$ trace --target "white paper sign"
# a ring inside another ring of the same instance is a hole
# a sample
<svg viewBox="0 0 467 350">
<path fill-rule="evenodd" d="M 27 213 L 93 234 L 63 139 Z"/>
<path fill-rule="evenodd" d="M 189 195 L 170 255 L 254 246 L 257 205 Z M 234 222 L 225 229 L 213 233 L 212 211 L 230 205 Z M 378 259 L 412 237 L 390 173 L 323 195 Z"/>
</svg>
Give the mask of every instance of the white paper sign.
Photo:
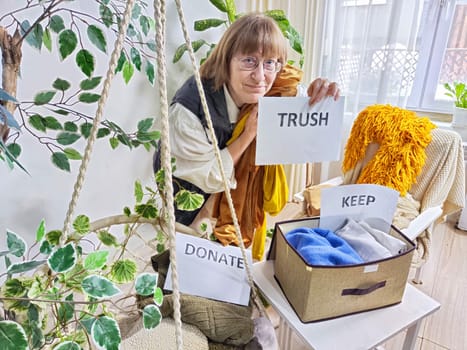
<svg viewBox="0 0 467 350">
<path fill-rule="evenodd" d="M 263 97 L 259 99 L 258 116 L 258 127 L 256 141 L 256 165 L 279 164 L 294 164 L 324 161 L 340 160 L 342 133 L 344 103 L 345 97 L 340 97 L 337 102 L 332 98 L 327 98 L 311 107 L 308 105 L 309 97 Z"/>
<path fill-rule="evenodd" d="M 184 293 L 242 305 L 249 305 L 250 287 L 245 268 L 245 263 L 240 248 L 232 246 L 223 246 L 219 243 L 180 233 L 176 233 L 176 251 L 177 267 L 179 290 Z M 170 264 L 164 288 L 172 291 L 172 273 Z M 251 255 L 251 251 L 246 251 L 249 267 L 252 262 Z"/>
<path fill-rule="evenodd" d="M 390 188 L 384 186 L 372 184 L 351 184 L 322 189 L 321 194 L 320 227 L 334 231 L 342 227 L 345 223 L 347 218 L 351 218 L 357 221 L 362 220 L 366 221 L 369 225 L 384 232 L 388 233 L 396 210 L 399 192 Z"/>
</svg>

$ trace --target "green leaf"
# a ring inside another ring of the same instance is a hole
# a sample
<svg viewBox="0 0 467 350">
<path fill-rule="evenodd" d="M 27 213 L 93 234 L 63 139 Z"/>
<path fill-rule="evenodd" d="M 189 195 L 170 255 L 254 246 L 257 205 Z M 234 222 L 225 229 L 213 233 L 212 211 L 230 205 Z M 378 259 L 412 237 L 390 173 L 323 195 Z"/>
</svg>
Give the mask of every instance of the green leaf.
<svg viewBox="0 0 467 350">
<path fill-rule="evenodd" d="M 204 31 L 210 28 L 218 27 L 219 26 L 226 23 L 226 21 L 224 20 L 219 19 L 215 18 L 210 18 L 208 19 L 198 20 L 194 22 L 194 30 L 197 31 Z"/>
<path fill-rule="evenodd" d="M 95 64 L 94 56 L 89 51 L 85 49 L 80 49 L 82 50 L 79 50 L 76 56 L 76 62 L 78 66 L 84 74 L 90 78 L 94 72 Z"/>
<path fill-rule="evenodd" d="M 76 150 L 72 148 L 65 148 L 63 151 L 67 157 L 68 159 L 73 160 L 80 160 L 82 159 L 82 155 Z"/>
<path fill-rule="evenodd" d="M 78 127 L 77 124 L 71 121 L 68 121 L 64 123 L 64 130 L 70 132 L 76 132 L 78 131 Z"/>
<path fill-rule="evenodd" d="M 69 340 L 61 342 L 52 349 L 54 350 L 80 350 L 82 349 L 80 345 L 73 341 L 67 341 Z"/>
<path fill-rule="evenodd" d="M 93 103 L 99 100 L 100 96 L 99 94 L 89 93 L 81 93 L 78 98 L 80 102 L 87 103 Z"/>
<path fill-rule="evenodd" d="M 130 63 L 132 62 L 126 61 L 123 65 L 122 73 L 124 78 L 125 83 L 128 84 L 128 83 L 131 79 L 134 73 L 134 68 L 133 64 Z"/>
<path fill-rule="evenodd" d="M 176 49 L 172 62 L 172 63 L 176 63 L 180 60 L 183 55 L 188 49 L 186 43 L 182 44 Z"/>
<path fill-rule="evenodd" d="M 154 140 L 159 140 L 160 138 L 160 131 L 145 132 L 141 132 L 139 130 L 136 134 L 137 140 L 142 142 L 146 142 Z"/>
<path fill-rule="evenodd" d="M 156 206 L 155 206 L 151 203 L 147 203 L 145 204 L 140 204 L 135 206 L 135 212 L 145 218 L 151 219 L 152 218 L 157 218 L 158 214 L 158 210 Z"/>
<path fill-rule="evenodd" d="M 19 257 L 23 256 L 27 248 L 27 246 L 25 240 L 15 233 L 7 230 L 7 245 L 8 249 L 13 256 Z"/>
<path fill-rule="evenodd" d="M 118 242 L 116 237 L 114 236 L 109 232 L 105 230 L 102 230 L 97 233 L 97 234 L 98 239 L 106 246 L 115 246 L 115 247 L 119 246 Z"/>
<path fill-rule="evenodd" d="M 109 253 L 108 251 L 97 251 L 89 254 L 86 258 L 84 264 L 84 268 L 87 270 L 94 270 L 101 269 L 107 262 L 107 260 Z"/>
<path fill-rule="evenodd" d="M 137 294 L 144 296 L 152 295 L 154 294 L 157 283 L 158 278 L 158 274 L 154 273 L 143 273 L 139 275 L 138 276 L 136 280 L 135 287 Z"/>
<path fill-rule="evenodd" d="M 58 245 L 60 241 L 61 235 L 62 237 L 62 232 L 59 230 L 52 230 L 47 233 L 46 236 L 45 235 L 47 241 L 52 245 Z"/>
<path fill-rule="evenodd" d="M 105 53 L 106 53 L 106 40 L 103 31 L 98 27 L 94 25 L 90 25 L 87 29 L 87 33 L 90 40 L 98 49 Z"/>
<path fill-rule="evenodd" d="M 227 12 L 227 8 L 226 5 L 225 0 L 209 0 L 216 8 L 222 12 L 226 13 Z"/>
<path fill-rule="evenodd" d="M 80 137 L 80 135 L 79 134 L 65 131 L 61 132 L 57 135 L 57 142 L 62 145 L 68 145 L 72 144 L 77 141 Z"/>
<path fill-rule="evenodd" d="M 157 48 L 156 44 L 154 40 L 148 40 L 146 44 L 149 49 L 154 52 L 156 52 Z"/>
<path fill-rule="evenodd" d="M 204 201 L 204 197 L 201 195 L 197 193 L 192 192 L 185 190 L 180 190 L 175 196 L 175 201 L 178 209 L 183 210 L 191 211 L 200 208 Z"/>
<path fill-rule="evenodd" d="M 24 330 L 21 325 L 15 322 L 7 320 L 2 320 L 0 323 L 0 348 L 3 350 L 28 350 L 28 343 L 26 334 Z"/>
<path fill-rule="evenodd" d="M 113 14 L 110 8 L 104 4 L 101 4 L 99 8 L 99 13 L 103 22 L 106 27 L 111 27 L 113 23 Z"/>
<path fill-rule="evenodd" d="M 140 71 L 141 69 L 141 65 L 142 61 L 141 60 L 141 56 L 139 52 L 136 48 L 132 47 L 130 50 L 130 56 L 133 63 L 137 70 Z"/>
<path fill-rule="evenodd" d="M 30 333 L 30 343 L 32 348 L 35 349 L 40 349 L 45 343 L 45 338 L 42 330 L 39 326 L 39 323 L 35 322 L 31 324 L 30 324 L 28 328 L 29 328 L 28 332 Z"/>
<path fill-rule="evenodd" d="M 41 241 L 45 234 L 45 221 L 46 220 L 42 219 L 36 231 L 36 242 L 37 242 Z"/>
<path fill-rule="evenodd" d="M 7 274 L 11 274 L 20 273 L 24 272 L 29 271 L 39 266 L 44 264 L 47 260 L 36 260 L 32 261 L 27 261 L 20 263 L 14 263 L 9 266 L 7 270 Z"/>
<path fill-rule="evenodd" d="M 139 131 L 144 132 L 149 130 L 152 127 L 154 120 L 153 118 L 145 118 L 147 119 L 140 120 L 137 125 L 138 132 Z"/>
<path fill-rule="evenodd" d="M 143 35 L 148 35 L 150 28 L 150 22 L 147 16 L 142 15 L 139 19 L 140 24 L 142 31 L 145 34 Z"/>
<path fill-rule="evenodd" d="M 80 129 L 81 133 L 86 139 L 90 136 L 90 132 L 92 128 L 92 124 L 90 123 L 85 122 L 84 124 L 81 124 Z"/>
<path fill-rule="evenodd" d="M 141 181 L 136 180 L 134 186 L 134 195 L 137 203 L 139 203 L 142 201 L 144 193 L 143 192 L 142 186 L 140 182 Z"/>
<path fill-rule="evenodd" d="M 113 137 L 109 139 L 109 142 L 112 149 L 116 149 L 114 148 L 118 147 L 119 143 L 118 139 L 115 137 Z"/>
<path fill-rule="evenodd" d="M 118 283 L 125 283 L 133 281 L 135 277 L 137 270 L 137 265 L 132 260 L 128 259 L 124 259 L 115 262 L 111 267 L 110 278 L 114 281 Z"/>
<path fill-rule="evenodd" d="M 150 304 L 146 306 L 145 306 L 143 310 L 143 325 L 145 329 L 152 329 L 156 327 L 160 324 L 162 317 L 162 316 L 159 309 L 156 305 Z"/>
<path fill-rule="evenodd" d="M 123 68 L 124 63 L 127 61 L 127 58 L 124 52 L 125 51 L 122 51 L 119 58 L 115 71 L 115 73 L 116 73 L 122 70 Z"/>
<path fill-rule="evenodd" d="M 92 326 L 91 331 L 92 338 L 97 345 L 98 345 L 99 349 L 112 350 L 117 350 L 120 348 L 121 338 L 120 331 L 117 322 L 113 319 L 107 316 L 102 316 L 95 320 Z"/>
<path fill-rule="evenodd" d="M 110 134 L 110 130 L 109 129 L 104 127 L 105 128 L 99 128 L 97 134 L 96 138 L 102 138 L 109 135 Z"/>
<path fill-rule="evenodd" d="M 226 0 L 226 5 L 227 13 L 230 23 L 233 23 L 235 20 L 236 14 L 236 10 L 235 1 L 233 0 Z"/>
<path fill-rule="evenodd" d="M 74 308 L 72 304 L 70 303 L 61 303 L 58 309 L 57 317 L 60 322 L 64 323 L 72 319 L 74 315 Z M 73 301 L 73 294 L 69 294 L 65 299 L 65 300 L 69 301 Z"/>
<path fill-rule="evenodd" d="M 148 80 L 151 84 L 154 84 L 155 74 L 154 66 L 151 62 L 147 61 L 146 64 L 146 69 L 145 69 Z"/>
<path fill-rule="evenodd" d="M 62 273 L 67 271 L 73 268 L 77 260 L 76 251 L 73 244 L 69 243 L 63 247 L 59 248 L 54 252 L 51 255 L 48 259 L 48 264 L 51 269 L 56 272 L 60 272 Z"/>
<path fill-rule="evenodd" d="M 46 124 L 45 119 L 41 116 L 37 114 L 36 114 L 28 118 L 28 120 L 29 124 L 34 128 L 40 131 L 46 132 Z"/>
<path fill-rule="evenodd" d="M 61 152 L 54 152 L 51 157 L 52 163 L 60 169 L 63 170 L 70 172 L 70 166 L 69 161 L 65 153 Z"/>
<path fill-rule="evenodd" d="M 161 288 L 160 287 L 156 287 L 154 294 L 154 299 L 155 303 L 157 306 L 161 306 L 163 302 L 163 292 Z"/>
<path fill-rule="evenodd" d="M 56 93 L 56 91 L 44 91 L 35 95 L 34 99 L 34 103 L 37 105 L 43 105 L 49 103 L 55 95 Z"/>
<path fill-rule="evenodd" d="M 59 121 L 54 117 L 52 116 L 46 116 L 43 120 L 44 123 L 46 128 L 52 130 L 60 130 L 63 128 Z"/>
<path fill-rule="evenodd" d="M 65 80 L 58 78 L 53 82 L 53 87 L 58 90 L 64 91 L 70 88 L 71 84 L 66 80 Z"/>
<path fill-rule="evenodd" d="M 46 240 L 44 240 L 40 246 L 39 250 L 40 252 L 41 253 L 45 255 L 49 255 L 52 251 L 53 250 L 53 246 Z"/>
<path fill-rule="evenodd" d="M 50 31 L 47 27 L 44 31 L 42 39 L 44 45 L 48 50 L 50 53 L 52 50 L 52 39 Z"/>
<path fill-rule="evenodd" d="M 65 116 L 69 114 L 69 111 L 61 109 L 56 109 L 58 110 L 54 110 L 54 112 L 60 115 L 64 115 Z"/>
<path fill-rule="evenodd" d="M 125 214 L 128 218 L 131 214 L 131 210 L 127 207 L 124 207 L 123 212 L 124 212 L 124 216 Z"/>
<path fill-rule="evenodd" d="M 83 289 L 86 293 L 92 297 L 97 298 L 102 298 L 111 297 L 120 293 L 121 291 L 110 281 L 104 277 L 96 275 L 90 275 L 83 279 L 81 285 Z"/>
<path fill-rule="evenodd" d="M 14 158 L 18 158 L 21 152 L 21 146 L 19 144 L 13 143 L 14 144 L 9 144 L 7 147 L 7 149 Z"/>
<path fill-rule="evenodd" d="M 15 278 L 11 278 L 13 279 L 8 279 L 5 281 L 4 288 L 3 292 L 6 297 L 20 297 L 24 295 L 27 290 L 27 288 L 25 284 L 22 280 Z"/>
<path fill-rule="evenodd" d="M 100 76 L 96 77 L 95 77 L 81 81 L 80 86 L 81 89 L 84 90 L 89 90 L 93 89 L 99 85 L 101 81 L 102 77 Z"/>
<path fill-rule="evenodd" d="M 51 17 L 50 24 L 50 28 L 56 33 L 58 33 L 64 29 L 65 29 L 64 22 L 62 18 L 58 15 L 54 15 Z"/>
<path fill-rule="evenodd" d="M 63 60 L 67 57 L 74 51 L 77 46 L 78 40 L 76 35 L 72 30 L 68 29 L 67 30 L 63 30 L 59 35 L 59 50 L 61 59 Z"/>
<path fill-rule="evenodd" d="M 73 223 L 73 227 L 76 232 L 80 234 L 84 234 L 90 231 L 90 218 L 85 215 L 78 215 L 74 221 Z"/>
</svg>

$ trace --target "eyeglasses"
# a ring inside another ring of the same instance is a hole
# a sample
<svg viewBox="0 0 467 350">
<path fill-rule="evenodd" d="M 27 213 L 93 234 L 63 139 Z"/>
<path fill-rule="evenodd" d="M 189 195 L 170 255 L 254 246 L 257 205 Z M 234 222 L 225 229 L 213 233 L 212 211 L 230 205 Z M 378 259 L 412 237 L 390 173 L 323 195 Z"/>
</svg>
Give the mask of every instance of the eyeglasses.
<svg viewBox="0 0 467 350">
<path fill-rule="evenodd" d="M 242 57 L 240 58 L 235 58 L 238 60 L 240 69 L 246 71 L 253 71 L 258 67 L 261 60 L 255 57 Z M 273 59 L 267 59 L 262 61 L 263 68 L 265 72 L 272 73 L 276 73 L 280 71 L 282 67 L 282 63 L 279 62 Z"/>
</svg>

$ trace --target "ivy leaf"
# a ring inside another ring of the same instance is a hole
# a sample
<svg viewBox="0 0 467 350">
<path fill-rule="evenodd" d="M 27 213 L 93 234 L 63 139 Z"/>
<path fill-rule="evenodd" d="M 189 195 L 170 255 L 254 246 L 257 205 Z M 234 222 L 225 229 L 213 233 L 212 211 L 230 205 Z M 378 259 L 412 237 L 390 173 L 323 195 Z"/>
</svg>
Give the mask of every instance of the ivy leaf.
<svg viewBox="0 0 467 350">
<path fill-rule="evenodd" d="M 70 170 L 70 164 L 68 159 L 65 153 L 61 152 L 54 152 L 52 155 L 51 159 L 53 164 L 57 166 L 59 169 L 64 170 L 69 172 Z"/>
<path fill-rule="evenodd" d="M 204 201 L 204 197 L 201 195 L 197 193 L 192 192 L 185 190 L 180 190 L 175 196 L 175 201 L 178 209 L 183 210 L 191 211 L 200 208 Z"/>
<path fill-rule="evenodd" d="M 62 32 L 61 31 L 65 28 L 63 19 L 58 15 L 53 15 L 50 20 L 50 28 L 56 33 Z"/>
<path fill-rule="evenodd" d="M 146 64 L 146 69 L 145 69 L 148 80 L 152 85 L 154 84 L 155 74 L 154 66 L 151 62 L 147 61 Z"/>
<path fill-rule="evenodd" d="M 59 78 L 57 78 L 53 83 L 53 87 L 58 90 L 65 91 L 70 88 L 71 84 L 66 80 Z"/>
<path fill-rule="evenodd" d="M 102 20 L 105 26 L 108 27 L 108 28 L 112 26 L 113 22 L 113 14 L 110 8 L 104 4 L 101 4 L 99 8 L 99 12 Z"/>
<path fill-rule="evenodd" d="M 138 276 L 136 280 L 135 287 L 137 294 L 144 296 L 153 295 L 156 287 L 158 278 L 158 274 L 154 273 L 143 273 Z"/>
<path fill-rule="evenodd" d="M 101 81 L 102 77 L 100 76 L 96 77 L 95 77 L 81 81 L 80 86 L 81 89 L 84 90 L 90 90 L 98 86 Z"/>
<path fill-rule="evenodd" d="M 128 259 L 124 259 L 115 262 L 111 267 L 110 278 L 114 281 L 118 283 L 125 283 L 130 282 L 134 280 L 137 271 L 137 267 L 134 261 Z"/>
<path fill-rule="evenodd" d="M 107 316 L 102 316 L 95 320 L 92 326 L 91 331 L 92 338 L 97 345 L 100 349 L 111 350 L 117 350 L 120 348 L 121 338 L 120 331 L 117 322 L 113 319 Z"/>
<path fill-rule="evenodd" d="M 47 260 L 36 260 L 32 261 L 27 261 L 20 263 L 15 263 L 10 265 L 7 270 L 7 274 L 11 274 L 20 273 L 24 272 L 29 271 L 39 266 L 44 264 Z"/>
<path fill-rule="evenodd" d="M 159 309 L 156 305 L 150 304 L 146 306 L 145 306 L 143 310 L 143 324 L 145 329 L 152 329 L 156 327 L 160 324 L 162 317 L 162 316 Z"/>
<path fill-rule="evenodd" d="M 140 182 L 139 181 L 135 181 L 134 190 L 134 195 L 137 203 L 139 203 L 142 201 L 144 193 L 143 192 L 142 186 Z"/>
<path fill-rule="evenodd" d="M 93 72 L 94 72 L 95 64 L 94 57 L 89 51 L 85 49 L 81 49 L 77 54 L 76 57 L 76 62 L 78 66 L 84 74 L 90 78 L 91 77 Z"/>
<path fill-rule="evenodd" d="M 7 230 L 7 246 L 11 254 L 12 254 L 17 257 L 22 257 L 25 252 L 27 248 L 26 242 L 20 236 L 13 232 Z"/>
<path fill-rule="evenodd" d="M 62 61 L 63 60 L 67 57 L 74 51 L 77 46 L 78 40 L 76 35 L 72 30 L 68 29 L 63 31 L 59 34 L 59 50 Z"/>
<path fill-rule="evenodd" d="M 151 219 L 152 218 L 157 218 L 158 214 L 158 210 L 156 206 L 155 206 L 151 203 L 147 203 L 145 204 L 140 204 L 135 206 L 135 212 L 145 218 Z"/>
<path fill-rule="evenodd" d="M 36 242 L 37 242 L 41 241 L 45 234 L 45 221 L 46 220 L 42 219 L 36 231 Z"/>
<path fill-rule="evenodd" d="M 59 230 L 54 230 L 47 232 L 45 238 L 46 236 L 46 240 L 52 245 L 58 245 L 60 240 L 61 235 L 62 237 L 62 232 Z"/>
<path fill-rule="evenodd" d="M 118 242 L 116 237 L 111 234 L 110 232 L 103 230 L 102 230 L 97 233 L 97 235 L 98 239 L 106 246 L 115 246 L 115 247 L 119 246 Z"/>
<path fill-rule="evenodd" d="M 96 275 L 90 275 L 83 279 L 81 285 L 83 289 L 86 293 L 92 297 L 97 298 L 111 297 L 116 295 L 121 292 L 113 283 L 104 277 Z"/>
<path fill-rule="evenodd" d="M 62 273 L 68 271 L 73 268 L 76 262 L 77 258 L 76 251 L 73 244 L 69 243 L 63 247 L 59 248 L 54 252 L 51 255 L 48 259 L 48 264 L 51 269 L 56 272 L 60 272 Z"/>
<path fill-rule="evenodd" d="M 128 84 L 128 83 L 131 79 L 134 73 L 134 66 L 128 61 L 126 61 L 123 65 L 122 73 L 124 78 L 125 83 Z"/>
<path fill-rule="evenodd" d="M 60 322 L 65 323 L 68 321 L 73 318 L 74 312 L 74 308 L 72 304 L 70 303 L 61 303 L 58 309 L 57 317 Z M 65 299 L 67 301 L 73 301 L 73 294 L 69 294 Z"/>
<path fill-rule="evenodd" d="M 46 240 L 44 240 L 40 246 L 39 250 L 40 252 L 41 253 L 45 255 L 49 255 L 52 251 L 53 250 L 53 246 Z"/>
<path fill-rule="evenodd" d="M 37 93 L 34 98 L 34 103 L 37 105 L 43 105 L 49 103 L 55 95 L 56 93 L 56 91 L 45 91 Z"/>
<path fill-rule="evenodd" d="M 78 98 L 80 102 L 87 103 L 93 103 L 99 100 L 100 96 L 99 94 L 89 93 L 81 93 Z"/>
<path fill-rule="evenodd" d="M 48 50 L 50 53 L 52 50 L 52 39 L 50 31 L 47 27 L 44 31 L 42 38 L 42 40 L 44 45 Z"/>
<path fill-rule="evenodd" d="M 94 25 L 90 25 L 87 29 L 87 33 L 90 40 L 96 47 L 105 53 L 106 53 L 106 40 L 103 31 L 98 27 Z"/>
<path fill-rule="evenodd" d="M 57 142 L 62 145 L 69 145 L 77 141 L 80 137 L 80 135 L 79 134 L 65 131 L 61 132 L 57 135 Z"/>
<path fill-rule="evenodd" d="M 161 306 L 163 301 L 163 292 L 161 288 L 160 287 L 156 287 L 154 294 L 154 299 L 155 303 L 157 306 Z"/>
<path fill-rule="evenodd" d="M 26 333 L 21 325 L 13 321 L 6 320 L 2 320 L 0 323 L 0 345 L 3 350 L 28 350 L 28 343 Z"/>
<path fill-rule="evenodd" d="M 194 22 L 194 30 L 197 31 L 204 31 L 211 28 L 217 27 L 221 25 L 226 23 L 226 21 L 224 20 L 214 18 L 210 18 L 208 19 L 198 20 Z"/>
<path fill-rule="evenodd" d="M 73 341 L 64 341 L 53 347 L 54 350 L 81 350 L 81 346 L 75 342 Z"/>
<path fill-rule="evenodd" d="M 97 251 L 89 254 L 86 258 L 84 264 L 84 268 L 87 270 L 95 270 L 100 269 L 106 264 L 109 253 L 108 251 Z"/>
<path fill-rule="evenodd" d="M 76 232 L 80 234 L 84 234 L 90 231 L 90 222 L 89 217 L 88 217 L 85 215 L 78 215 L 74 221 L 73 223 L 73 227 Z"/>
<path fill-rule="evenodd" d="M 130 56 L 133 63 L 138 71 L 140 71 L 142 62 L 141 60 L 141 56 L 139 52 L 136 48 L 132 47 L 130 50 Z"/>
<path fill-rule="evenodd" d="M 82 159 L 82 155 L 76 150 L 72 148 L 65 148 L 63 151 L 65 155 L 66 155 L 68 159 L 73 160 L 80 160 Z"/>
</svg>

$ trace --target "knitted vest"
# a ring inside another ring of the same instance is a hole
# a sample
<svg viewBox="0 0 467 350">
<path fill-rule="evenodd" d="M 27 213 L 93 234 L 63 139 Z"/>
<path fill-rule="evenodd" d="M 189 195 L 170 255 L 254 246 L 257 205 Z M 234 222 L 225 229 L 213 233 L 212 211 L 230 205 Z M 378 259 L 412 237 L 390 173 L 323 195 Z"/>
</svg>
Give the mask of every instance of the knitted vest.
<svg viewBox="0 0 467 350">
<path fill-rule="evenodd" d="M 226 101 L 223 88 L 215 91 L 211 80 L 203 80 L 203 87 L 218 145 L 220 149 L 225 148 L 227 142 L 232 135 L 233 127 L 229 119 Z M 209 143 L 212 143 L 208 134 L 208 130 L 206 118 L 203 108 L 194 76 L 191 76 L 176 93 L 172 100 L 171 105 L 178 102 L 198 117 L 205 131 L 206 137 Z M 187 181 L 174 177 L 173 181 L 174 195 L 181 189 L 183 189 L 201 194 L 205 200 L 210 196 L 195 185 Z M 177 222 L 187 225 L 191 224 L 201 208 L 193 211 L 186 211 L 177 209 L 175 205 L 175 218 Z M 160 144 L 154 156 L 153 168 L 156 173 L 161 168 L 160 155 Z"/>
</svg>

